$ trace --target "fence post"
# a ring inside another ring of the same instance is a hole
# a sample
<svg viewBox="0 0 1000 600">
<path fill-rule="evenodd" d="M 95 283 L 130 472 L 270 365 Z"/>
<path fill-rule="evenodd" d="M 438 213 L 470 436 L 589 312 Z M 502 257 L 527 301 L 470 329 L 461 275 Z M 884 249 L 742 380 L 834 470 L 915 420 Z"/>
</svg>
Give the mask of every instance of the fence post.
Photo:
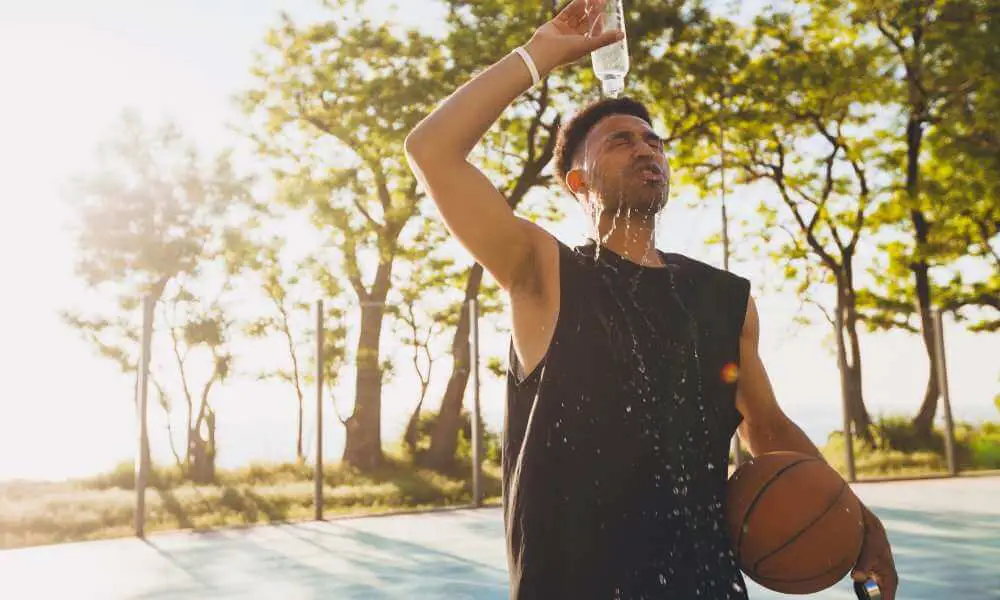
<svg viewBox="0 0 1000 600">
<path fill-rule="evenodd" d="M 937 361 L 935 365 L 939 389 L 939 397 L 943 405 L 943 409 L 945 425 L 945 447 L 946 457 L 949 473 L 954 476 L 958 471 L 954 446 L 954 427 L 952 418 L 944 342 L 943 319 L 943 311 L 939 309 L 935 311 L 935 325 L 934 330 Z"/>
<path fill-rule="evenodd" d="M 324 478 L 323 469 L 323 406 L 324 342 L 324 325 L 323 302 L 321 298 L 316 304 L 316 333 L 317 339 L 316 350 L 316 454 L 314 476 L 314 500 L 315 520 L 322 521 L 324 508 L 323 489 Z"/>
<path fill-rule="evenodd" d="M 135 465 L 135 481 L 136 503 L 134 518 L 134 525 L 135 535 L 140 538 L 144 538 L 145 512 L 145 491 L 148 481 L 150 465 L 150 457 L 147 418 L 149 366 L 151 355 L 151 347 L 152 325 L 155 302 L 151 295 L 145 295 L 142 302 L 142 327 L 141 352 L 139 364 L 137 404 L 138 436 L 138 454 Z"/>
<path fill-rule="evenodd" d="M 470 361 L 473 393 L 472 424 L 473 501 L 476 507 L 482 506 L 483 502 L 482 477 L 482 440 L 480 407 L 479 354 L 479 339 L 478 305 L 477 301 L 474 297 L 470 302 L 469 308 L 470 328 Z"/>
</svg>

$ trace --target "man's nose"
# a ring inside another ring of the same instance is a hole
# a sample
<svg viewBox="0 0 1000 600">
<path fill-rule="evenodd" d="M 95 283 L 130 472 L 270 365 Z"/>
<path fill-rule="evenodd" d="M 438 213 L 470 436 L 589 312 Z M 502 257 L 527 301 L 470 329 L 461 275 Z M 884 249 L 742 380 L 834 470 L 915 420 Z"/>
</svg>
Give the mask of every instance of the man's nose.
<svg viewBox="0 0 1000 600">
<path fill-rule="evenodd" d="M 635 158 L 657 157 L 658 155 L 650 145 L 643 141 L 639 141 L 639 143 L 633 145 L 633 154 Z"/>
</svg>

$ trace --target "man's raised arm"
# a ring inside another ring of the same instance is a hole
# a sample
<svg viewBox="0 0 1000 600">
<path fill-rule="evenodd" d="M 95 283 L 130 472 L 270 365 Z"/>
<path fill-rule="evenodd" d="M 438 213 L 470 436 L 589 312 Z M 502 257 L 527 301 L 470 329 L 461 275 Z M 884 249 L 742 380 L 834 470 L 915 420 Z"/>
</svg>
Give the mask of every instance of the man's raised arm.
<svg viewBox="0 0 1000 600">
<path fill-rule="evenodd" d="M 532 64 L 541 78 L 552 70 L 585 56 L 594 50 L 621 39 L 617 31 L 600 32 L 600 13 L 605 0 L 574 0 L 552 20 L 540 27 L 524 47 L 526 59 L 511 53 L 465 84 L 443 102 L 410 133 L 405 142 L 406 157 L 417 178 L 437 205 L 448 228 L 471 254 L 509 291 L 530 272 L 534 251 L 541 237 L 534 225 L 515 216 L 505 199 L 484 174 L 467 161 L 469 153 L 508 106 L 533 84 Z"/>
</svg>

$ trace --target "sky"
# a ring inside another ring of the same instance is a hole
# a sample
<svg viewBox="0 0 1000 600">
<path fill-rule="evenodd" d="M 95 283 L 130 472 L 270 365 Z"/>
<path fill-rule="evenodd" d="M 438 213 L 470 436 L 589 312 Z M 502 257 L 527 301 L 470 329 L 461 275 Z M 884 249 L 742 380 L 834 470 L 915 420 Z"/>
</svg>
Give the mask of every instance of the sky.
<svg viewBox="0 0 1000 600">
<path fill-rule="evenodd" d="M 207 151 L 244 143 L 229 127 L 240 119 L 231 96 L 248 85 L 253 52 L 281 9 L 304 21 L 324 14 L 315 0 L 176 0 L 156 3 L 121 0 L 38 0 L 0 3 L 0 71 L 6 84 L 0 99 L 0 270 L 5 284 L 0 306 L 5 325 L 0 346 L 0 479 L 80 477 L 132 458 L 136 427 L 131 400 L 133 380 L 94 352 L 74 331 L 60 321 L 59 313 L 87 294 L 73 274 L 74 252 L 68 230 L 73 209 L 66 183 L 91 165 L 94 148 L 124 107 L 132 107 L 153 120 L 171 118 Z M 799 303 L 794 296 L 766 290 L 762 264 L 740 263 L 733 270 L 754 280 L 763 327 L 762 352 L 781 404 L 819 443 L 839 422 L 839 382 L 826 326 L 799 327 L 791 322 Z M 291 402 L 275 402 L 276 385 L 243 380 L 227 385 L 218 396 L 222 466 L 292 458 L 294 413 Z M 872 413 L 913 412 L 922 395 L 927 365 L 916 337 L 893 334 L 863 337 L 866 398 Z M 953 410 L 959 419 L 997 418 L 992 399 L 998 390 L 1000 337 L 973 336 L 948 323 L 947 338 Z M 718 226 L 717 204 L 691 208 L 691 199 L 679 198 L 669 206 L 661 222 L 659 246 L 720 265 L 720 250 L 702 242 Z M 390 1 L 372 2 L 372 16 L 435 29 L 441 18 L 421 0 L 406 0 L 407 11 L 392 11 Z M 568 218 L 550 230 L 565 243 L 579 242 L 587 226 L 568 198 L 561 201 Z M 503 413 L 502 383 L 484 375 L 483 404 L 487 421 L 496 428 Z M 389 390 L 385 407 L 385 440 L 397 436 L 410 407 Z M 484 331 L 484 355 L 505 356 L 505 336 Z M 329 421 L 327 456 L 338 457 L 343 440 L 335 422 Z M 153 428 L 156 457 L 166 457 L 161 428 Z M 402 378 L 391 389 L 403 389 L 412 379 Z M 432 392 L 439 389 L 442 370 Z M 254 360 L 268 362 L 266 353 Z"/>
</svg>

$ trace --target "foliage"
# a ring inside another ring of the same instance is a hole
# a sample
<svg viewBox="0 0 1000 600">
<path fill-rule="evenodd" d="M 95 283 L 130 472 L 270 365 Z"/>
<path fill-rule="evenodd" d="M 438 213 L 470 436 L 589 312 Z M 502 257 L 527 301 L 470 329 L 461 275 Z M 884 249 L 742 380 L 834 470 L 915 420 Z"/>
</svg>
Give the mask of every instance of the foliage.
<svg viewBox="0 0 1000 600">
<path fill-rule="evenodd" d="M 207 530 L 222 527 L 312 519 L 314 491 L 312 467 L 296 463 L 271 465 L 252 465 L 242 469 L 217 471 L 215 485 L 193 485 L 184 482 L 178 467 L 153 466 L 152 472 L 154 485 L 146 493 L 148 531 L 183 529 Z M 131 473 L 135 467 L 130 463 L 122 463 L 111 473 L 89 479 L 56 484 L 52 483 L 0 484 L 0 548 L 125 536 L 132 535 L 134 500 Z M 324 472 L 324 503 L 327 514 L 373 514 L 397 510 L 462 505 L 471 503 L 471 470 L 452 477 L 417 468 L 397 458 L 392 457 L 381 467 L 371 472 L 362 472 L 343 464 L 327 467 Z M 494 498 L 500 494 L 499 472 L 487 465 L 484 481 L 487 498 Z"/>
<path fill-rule="evenodd" d="M 463 410 L 461 414 L 462 423 L 456 453 L 457 462 L 454 471 L 461 472 L 471 467 L 472 455 L 472 424 L 471 413 Z M 415 449 L 417 454 L 425 452 L 430 448 L 431 435 L 437 416 L 437 412 L 421 412 L 417 427 L 417 433 Z M 500 434 L 490 430 L 484 426 L 482 441 L 484 463 L 499 466 L 501 461 L 502 449 Z"/>
<path fill-rule="evenodd" d="M 906 455 L 926 453 L 931 453 L 943 460 L 945 456 L 945 432 L 940 429 L 933 429 L 929 438 L 917 429 L 910 420 L 902 416 L 880 416 L 873 425 L 878 450 L 884 452 L 898 452 Z M 955 446 L 956 459 L 960 468 L 987 469 L 1000 468 L 1000 423 L 984 422 L 977 425 L 955 423 Z"/>
<path fill-rule="evenodd" d="M 965 316 L 973 330 L 994 330 L 1000 323 L 997 295 L 1000 290 L 1000 262 L 997 258 L 998 208 L 995 198 L 1000 179 L 996 109 L 1000 104 L 1000 88 L 995 84 L 1000 70 L 1000 36 L 995 19 L 988 18 L 1000 8 L 995 0 L 940 0 L 915 4 L 898 0 L 884 0 L 875 3 L 859 2 L 853 6 L 854 22 L 875 32 L 892 55 L 884 70 L 897 80 L 886 88 L 885 105 L 900 112 L 902 118 L 888 122 L 882 145 L 888 173 L 896 173 L 897 198 L 877 214 L 877 226 L 892 233 L 880 247 L 882 258 L 871 271 L 876 283 L 864 296 L 871 327 L 915 329 L 912 318 L 917 314 L 919 284 L 911 282 L 914 266 L 926 265 L 931 271 L 929 295 L 939 306 Z"/>
<path fill-rule="evenodd" d="M 243 107 L 252 125 L 249 133 L 279 186 L 279 201 L 290 207 L 304 210 L 323 235 L 322 263 L 331 283 L 343 273 L 343 284 L 362 307 L 358 344 L 353 357 L 357 364 L 357 381 L 353 412 L 344 420 L 347 432 L 344 459 L 357 466 L 375 468 L 381 461 L 381 386 L 385 367 L 380 361 L 380 334 L 394 266 L 410 252 L 421 252 L 407 227 L 421 210 L 422 196 L 402 152 L 404 138 L 428 111 L 433 101 L 444 96 L 447 65 L 439 43 L 430 37 L 411 31 L 398 36 L 387 24 L 376 24 L 363 17 L 356 24 L 333 18 L 350 2 L 329 2 L 330 20 L 299 26 L 286 15 L 270 33 L 253 70 L 255 85 L 242 96 Z"/>
<path fill-rule="evenodd" d="M 197 278 L 204 266 L 220 255 L 231 210 L 249 202 L 250 181 L 236 175 L 226 152 L 206 162 L 175 125 L 169 123 L 154 129 L 142 121 L 135 112 L 124 112 L 115 128 L 99 146 L 97 167 L 75 180 L 71 193 L 78 216 L 74 232 L 77 251 L 76 272 L 97 297 L 93 310 L 65 311 L 63 319 L 76 328 L 104 355 L 126 372 L 136 369 L 141 325 L 139 310 L 143 296 L 150 294 L 158 301 L 169 283 L 178 278 Z"/>
<path fill-rule="evenodd" d="M 916 431 L 909 419 L 903 416 L 880 416 L 873 425 L 876 432 L 877 447 L 883 450 L 895 450 L 908 453 L 919 451 L 929 451 L 943 455 L 945 446 L 944 433 L 939 430 L 932 431 L 930 440 Z"/>
<path fill-rule="evenodd" d="M 79 216 L 75 233 L 79 259 L 76 271 L 92 291 L 93 303 L 79 302 L 77 310 L 64 312 L 64 319 L 83 334 L 105 356 L 117 363 L 124 373 L 137 370 L 141 332 L 140 305 L 148 295 L 161 322 L 153 331 L 168 336 L 173 358 L 151 362 L 149 378 L 162 408 L 167 412 L 168 436 L 177 463 L 209 469 L 214 460 L 214 414 L 208 398 L 213 385 L 229 376 L 232 357 L 226 348 L 230 323 L 222 298 L 228 289 L 223 263 L 227 232 L 238 223 L 239 212 L 253 203 L 249 190 L 252 182 L 236 174 L 226 152 L 206 161 L 173 124 L 153 129 L 135 114 L 126 111 L 117 127 L 101 145 L 96 168 L 78 179 L 72 189 Z M 183 452 L 176 451 L 171 423 L 173 397 L 183 396 L 186 409 Z M 199 347 L 209 350 L 196 359 L 211 372 L 196 398 L 190 382 L 189 353 Z"/>
<path fill-rule="evenodd" d="M 210 401 L 212 389 L 227 380 L 231 373 L 234 358 L 230 348 L 234 321 L 226 315 L 223 305 L 223 297 L 228 291 L 228 279 L 223 275 L 221 288 L 213 298 L 210 289 L 197 296 L 185 287 L 180 286 L 167 292 L 160 302 L 160 320 L 167 330 L 170 349 L 180 386 L 180 394 L 184 401 L 184 450 L 182 454 L 176 450 L 172 424 L 174 409 L 172 397 L 159 382 L 153 383 L 159 395 L 159 402 L 167 414 L 168 439 L 177 464 L 182 465 L 193 481 L 208 482 L 214 478 L 214 465 L 216 452 L 215 425 L 215 411 Z M 207 367 L 207 374 L 202 374 L 200 390 L 195 387 L 190 361 L 194 358 Z"/>
<path fill-rule="evenodd" d="M 988 434 L 983 432 L 972 437 L 969 442 L 970 448 L 972 466 L 976 468 L 991 469 L 1000 469 L 1000 433 L 996 432 Z"/>
</svg>

